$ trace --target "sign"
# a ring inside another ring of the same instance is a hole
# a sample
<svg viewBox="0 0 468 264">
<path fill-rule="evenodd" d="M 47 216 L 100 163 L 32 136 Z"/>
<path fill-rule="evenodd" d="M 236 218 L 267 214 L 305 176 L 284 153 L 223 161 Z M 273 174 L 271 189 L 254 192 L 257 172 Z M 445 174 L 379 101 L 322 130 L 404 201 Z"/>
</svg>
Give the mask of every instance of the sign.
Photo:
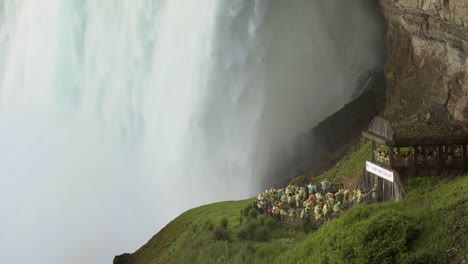
<svg viewBox="0 0 468 264">
<path fill-rule="evenodd" d="M 394 173 L 375 164 L 368 161 L 366 161 L 366 171 L 367 171 L 376 175 L 391 182 L 394 182 Z"/>
</svg>

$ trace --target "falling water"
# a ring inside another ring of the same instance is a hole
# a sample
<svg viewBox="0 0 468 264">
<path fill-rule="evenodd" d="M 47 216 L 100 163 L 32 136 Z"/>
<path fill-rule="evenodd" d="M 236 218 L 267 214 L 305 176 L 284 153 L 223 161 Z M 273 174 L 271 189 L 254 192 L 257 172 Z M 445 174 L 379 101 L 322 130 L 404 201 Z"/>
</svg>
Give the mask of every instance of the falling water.
<svg viewBox="0 0 468 264">
<path fill-rule="evenodd" d="M 268 182 L 272 165 L 284 161 L 283 149 L 302 133 L 349 101 L 362 73 L 382 67 L 384 51 L 382 19 L 377 6 L 372 0 L 349 1 L 200 0 L 0 0 L 0 250 L 3 263 L 107 263 L 117 254 L 135 250 L 168 222 L 186 209 L 209 202 L 250 197 Z"/>
</svg>

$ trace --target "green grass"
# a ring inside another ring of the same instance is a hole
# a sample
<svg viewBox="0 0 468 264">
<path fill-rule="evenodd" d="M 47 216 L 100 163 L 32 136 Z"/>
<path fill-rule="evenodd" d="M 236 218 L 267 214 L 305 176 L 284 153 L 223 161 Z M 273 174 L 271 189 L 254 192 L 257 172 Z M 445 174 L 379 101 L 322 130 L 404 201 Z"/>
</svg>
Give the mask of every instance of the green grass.
<svg viewBox="0 0 468 264">
<path fill-rule="evenodd" d="M 247 205 L 251 203 L 252 199 L 248 199 L 241 201 L 229 201 L 206 205 L 189 210 L 184 213 L 171 222 L 157 234 L 144 246 L 134 254 L 135 263 L 167 263 L 174 259 L 174 252 L 180 252 L 185 250 L 190 243 L 196 242 L 199 234 L 208 229 L 210 225 L 214 226 L 220 224 L 221 219 L 227 219 L 228 223 L 228 229 L 239 225 L 239 211 Z"/>
<path fill-rule="evenodd" d="M 445 263 L 462 256 L 456 254 L 450 258 L 446 251 L 456 247 L 458 252 L 467 252 L 467 240 L 468 228 L 467 217 L 468 195 L 468 177 L 463 177 L 452 180 L 439 180 L 421 177 L 410 180 L 408 198 L 401 202 L 391 202 L 383 204 L 359 205 L 350 209 L 337 218 L 315 231 L 305 231 L 299 227 L 294 228 L 278 227 L 269 228 L 269 238 L 265 242 L 252 239 L 241 240 L 235 235 L 240 225 L 239 218 L 246 207 L 250 206 L 251 199 L 210 204 L 187 211 L 171 222 L 131 257 L 127 263 L 147 264 L 152 263 L 293 263 L 302 262 L 306 259 L 313 259 L 315 263 Z M 213 230 L 220 226 L 222 219 L 227 219 L 228 225 L 227 231 L 229 238 L 225 240 L 217 240 L 213 235 Z"/>
<path fill-rule="evenodd" d="M 468 229 L 467 217 L 468 195 L 466 191 L 468 187 L 468 176 L 454 180 L 442 180 L 434 181 L 428 190 L 427 185 L 428 180 L 424 178 L 413 179 L 423 183 L 421 186 L 414 185 L 407 199 L 402 202 L 357 206 L 344 213 L 340 218 L 321 228 L 303 241 L 300 246 L 282 254 L 278 260 L 293 263 L 309 257 L 320 263 L 448 263 L 450 260 L 445 251 L 455 247 L 458 252 L 467 252 L 467 239 Z"/>
<path fill-rule="evenodd" d="M 356 140 L 340 149 L 333 154 L 319 165 L 312 169 L 305 175 L 300 176 L 290 181 L 290 184 L 300 185 L 307 184 L 312 180 L 321 180 L 326 178 L 333 183 L 341 183 L 342 177 L 343 176 L 351 178 L 355 176 L 365 163 L 365 161 L 371 159 L 371 142 L 362 138 L 361 140 Z"/>
<path fill-rule="evenodd" d="M 356 206 L 348 210 L 339 217 L 321 227 L 316 231 L 299 227 L 280 227 L 270 226 L 262 216 L 255 217 L 246 211 L 253 199 L 223 202 L 203 206 L 189 210 L 171 222 L 134 254 L 126 255 L 126 261 L 119 262 L 128 264 L 173 263 L 295 263 L 310 260 L 316 263 L 446 263 L 450 261 L 461 262 L 468 249 L 468 191 L 468 176 L 451 180 L 429 177 L 410 178 L 405 180 L 408 197 L 401 202 Z M 370 143 L 361 141 L 336 160 L 333 167 L 323 171 L 319 178 L 338 176 L 353 177 L 370 155 Z M 239 236 L 239 229 L 249 225 L 255 226 L 251 236 Z M 261 228 L 267 231 L 266 241 L 262 241 L 265 237 L 255 233 Z M 227 223 L 227 229 L 221 228 Z"/>
<path fill-rule="evenodd" d="M 305 238 L 307 234 L 299 228 L 282 228 L 268 229 L 269 235 L 267 242 L 252 240 L 239 240 L 234 233 L 241 225 L 239 220 L 245 208 L 251 206 L 252 198 L 247 200 L 223 202 L 207 205 L 192 209 L 184 213 L 171 222 L 157 234 L 144 246 L 128 258 L 127 263 L 147 264 L 152 263 L 225 263 L 229 261 L 233 263 L 250 263 L 255 260 L 263 263 L 274 261 L 275 254 L 271 254 L 272 251 L 279 253 L 290 249 L 297 243 Z M 213 234 L 215 229 L 220 226 L 223 219 L 227 220 L 228 240 L 217 240 Z M 262 224 L 258 226 L 267 226 L 267 223 Z"/>
<path fill-rule="evenodd" d="M 343 155 L 339 158 L 335 160 L 333 166 L 329 169 L 322 171 L 316 178 L 320 179 L 327 178 L 332 181 L 337 182 L 341 182 L 341 176 L 354 177 L 357 173 L 363 166 L 366 160 L 369 160 L 371 157 L 371 141 L 362 141 L 357 144 L 351 147 L 348 152 Z M 316 176 L 318 175 L 310 175 L 312 176 Z"/>
</svg>

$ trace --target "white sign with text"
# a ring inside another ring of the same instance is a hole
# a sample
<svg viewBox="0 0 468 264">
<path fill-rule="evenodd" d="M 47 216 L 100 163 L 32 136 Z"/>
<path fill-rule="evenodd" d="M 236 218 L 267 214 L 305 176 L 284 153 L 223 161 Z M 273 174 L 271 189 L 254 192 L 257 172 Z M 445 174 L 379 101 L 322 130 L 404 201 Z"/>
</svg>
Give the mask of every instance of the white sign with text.
<svg viewBox="0 0 468 264">
<path fill-rule="evenodd" d="M 372 163 L 368 161 L 366 161 L 366 171 L 367 171 L 376 175 L 391 182 L 394 182 L 394 173 L 377 165 Z"/>
</svg>

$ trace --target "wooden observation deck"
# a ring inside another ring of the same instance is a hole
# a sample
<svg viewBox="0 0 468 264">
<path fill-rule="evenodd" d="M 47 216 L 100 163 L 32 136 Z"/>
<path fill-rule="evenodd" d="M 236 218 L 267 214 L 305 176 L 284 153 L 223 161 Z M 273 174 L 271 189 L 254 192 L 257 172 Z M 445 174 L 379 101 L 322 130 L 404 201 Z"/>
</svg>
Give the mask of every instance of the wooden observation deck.
<svg viewBox="0 0 468 264">
<path fill-rule="evenodd" d="M 408 124 L 401 125 L 397 122 L 392 122 L 376 116 L 370 123 L 367 131 L 362 132 L 362 135 L 372 141 L 372 162 L 375 162 L 389 169 L 393 169 L 398 171 L 403 175 L 412 175 L 425 174 L 429 175 L 446 172 L 453 173 L 462 174 L 466 173 L 468 167 L 467 160 L 468 133 L 462 130 L 460 126 L 439 126 L 421 123 L 412 127 L 408 128 Z M 376 149 L 376 143 L 381 145 Z M 382 159 L 382 150 L 384 153 L 384 159 Z"/>
</svg>

